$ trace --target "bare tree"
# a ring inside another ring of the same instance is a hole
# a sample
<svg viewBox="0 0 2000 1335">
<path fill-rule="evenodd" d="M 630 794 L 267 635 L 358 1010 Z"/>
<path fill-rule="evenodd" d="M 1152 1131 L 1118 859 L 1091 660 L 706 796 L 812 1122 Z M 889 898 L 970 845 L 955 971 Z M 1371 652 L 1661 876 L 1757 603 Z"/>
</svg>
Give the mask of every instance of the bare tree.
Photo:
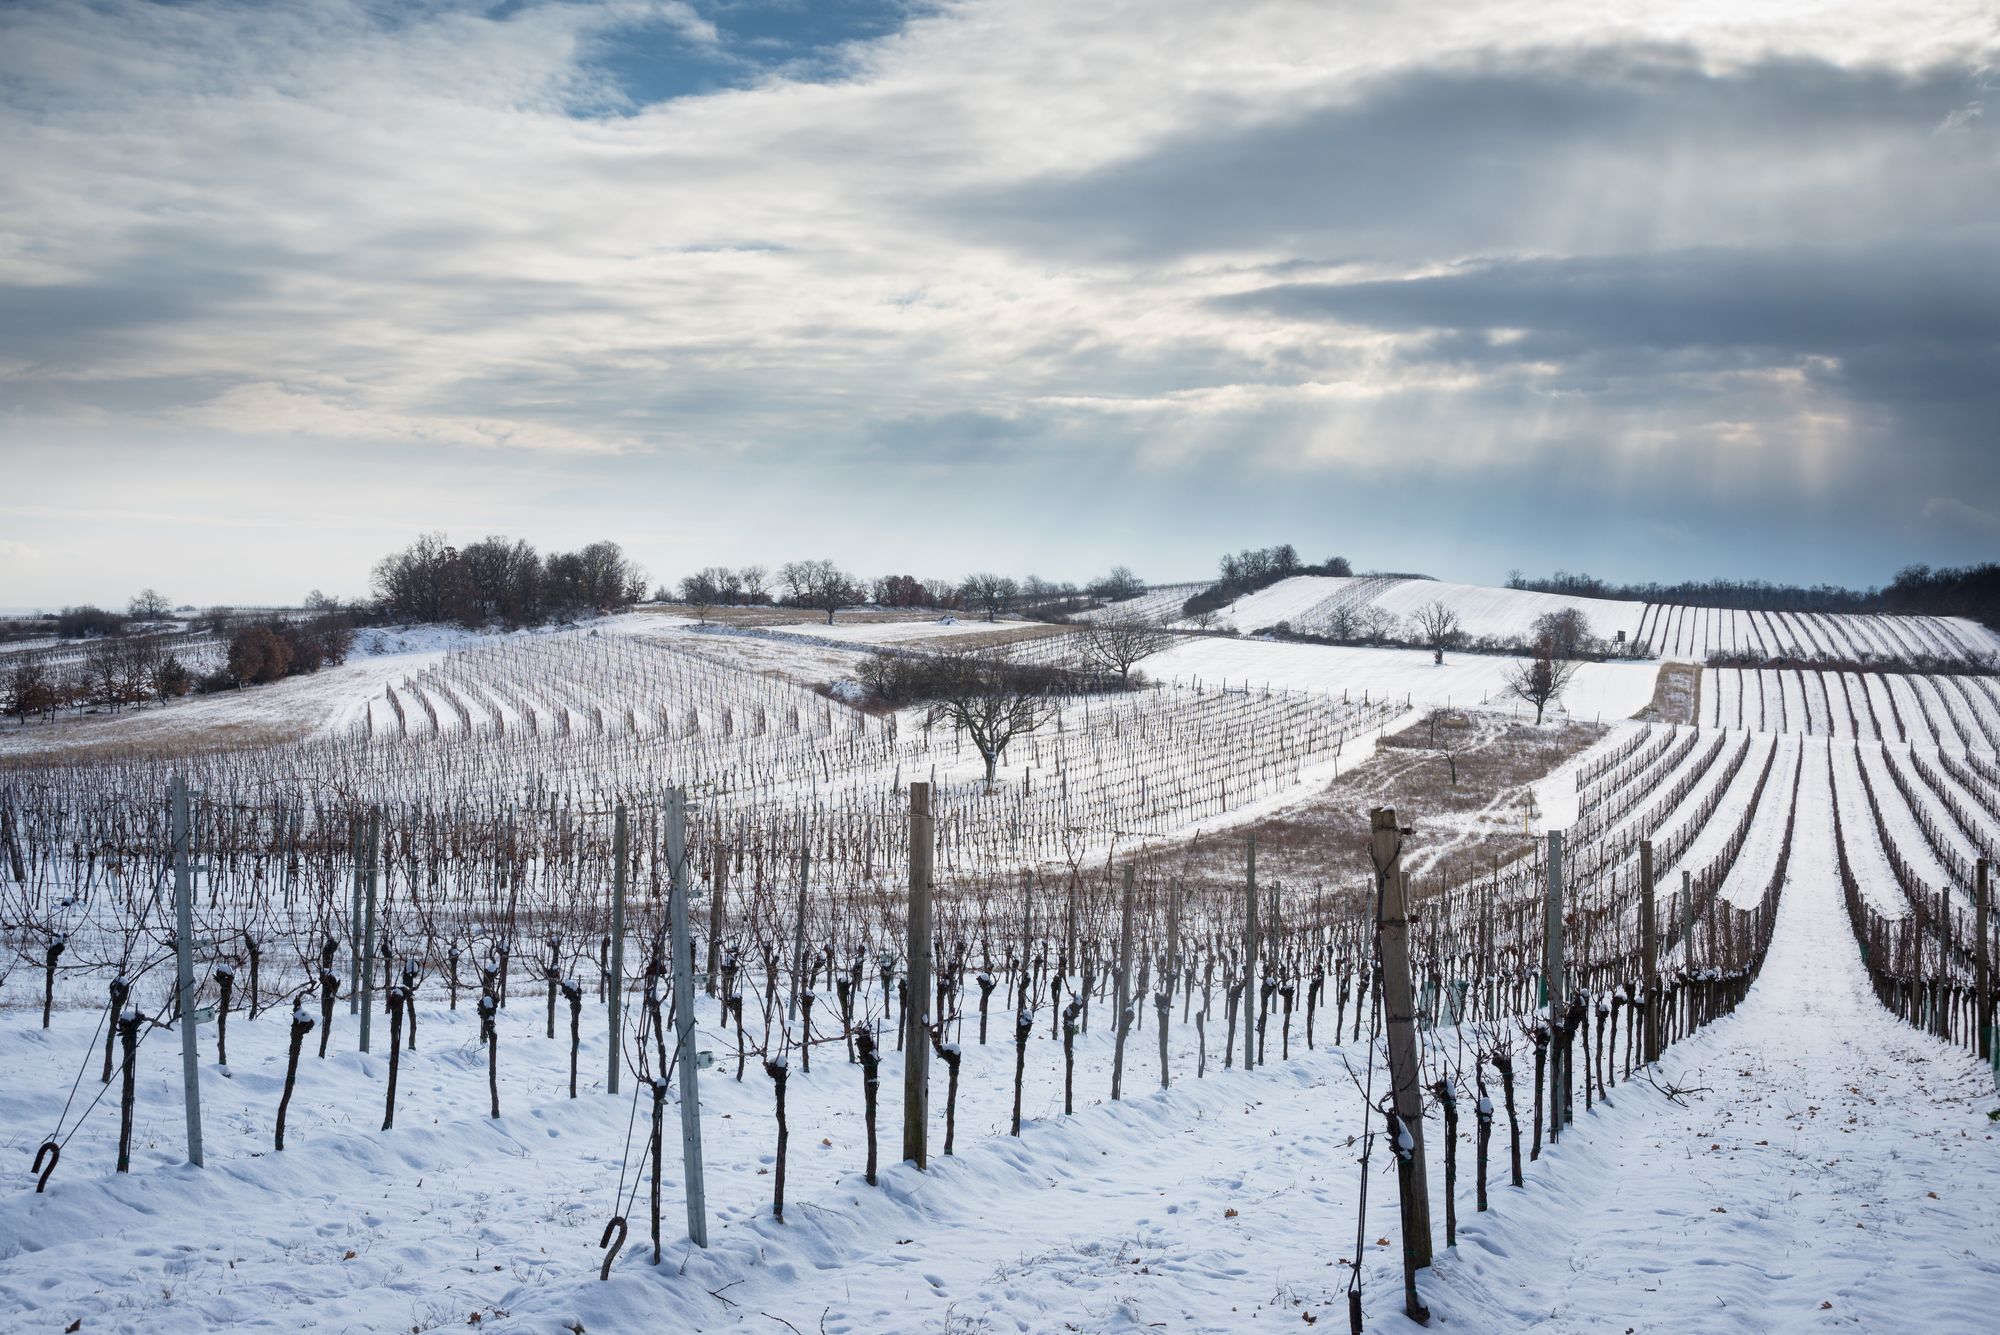
<svg viewBox="0 0 2000 1335">
<path fill-rule="evenodd" d="M 824 611 L 829 625 L 833 625 L 836 612 L 861 600 L 862 594 L 852 576 L 842 571 L 832 561 L 823 559 L 788 563 L 779 569 L 779 578 L 786 586 L 791 599 L 795 604 Z"/>
<path fill-rule="evenodd" d="M 1144 582 L 1126 565 L 1113 566 L 1107 575 L 1092 583 L 1090 590 L 1108 602 L 1121 601 L 1136 597 L 1145 591 Z"/>
<path fill-rule="evenodd" d="M 1430 747 L 1437 752 L 1447 761 L 1450 784 L 1455 788 L 1457 781 L 1456 758 L 1463 744 L 1460 734 L 1470 725 L 1464 716 L 1441 709 L 1433 709 L 1427 718 Z"/>
<path fill-rule="evenodd" d="M 965 652 L 938 656 L 937 671 L 927 684 L 935 697 L 924 713 L 925 728 L 943 724 L 967 735 L 985 762 L 986 783 L 994 783 L 998 760 L 1015 737 L 1035 730 L 1054 716 L 1060 705 L 1053 674 L 1015 664 L 995 653 Z"/>
<path fill-rule="evenodd" d="M 1174 635 L 1157 620 L 1129 615 L 1088 622 L 1079 639 L 1080 654 L 1089 666 L 1107 672 L 1115 672 L 1122 684 L 1129 684 L 1132 669 L 1140 662 L 1169 648 L 1174 641 Z"/>
<path fill-rule="evenodd" d="M 1456 644 L 1461 636 L 1460 620 L 1457 613 L 1440 599 L 1435 599 L 1415 609 L 1410 618 L 1417 630 L 1420 641 L 1433 650 L 1437 661 L 1441 663 L 1445 649 Z"/>
<path fill-rule="evenodd" d="M 737 574 L 741 582 L 744 601 L 749 604 L 756 605 L 768 601 L 767 588 L 769 574 L 766 568 L 760 565 L 750 565 L 740 569 Z"/>
<path fill-rule="evenodd" d="M 171 613 L 171 602 L 158 590 L 148 587 L 130 599 L 128 606 L 128 614 L 135 619 L 150 621 L 160 620 Z"/>
<path fill-rule="evenodd" d="M 1506 688 L 1508 693 L 1536 707 L 1536 725 L 1542 724 L 1546 707 L 1561 698 L 1580 664 L 1576 660 L 1559 657 L 1554 640 L 1545 637 L 1537 643 L 1534 658 L 1517 662 L 1507 673 Z"/>
<path fill-rule="evenodd" d="M 988 572 L 969 575 L 964 583 L 962 592 L 968 607 L 985 610 L 987 621 L 994 621 L 999 613 L 1007 608 L 1018 592 L 1018 586 L 1012 578 Z"/>
<path fill-rule="evenodd" d="M 720 568 L 710 567 L 682 578 L 680 582 L 681 600 L 695 611 L 698 621 L 705 623 L 710 611 L 724 596 L 724 590 L 717 576 L 721 573 Z"/>
<path fill-rule="evenodd" d="M 1560 659 L 1581 659 L 1590 656 L 1596 647 L 1596 641 L 1587 619 L 1579 609 L 1567 608 L 1544 614 L 1536 619 L 1532 628 L 1533 641 L 1538 645 L 1546 640 L 1554 646 L 1554 656 Z"/>
</svg>

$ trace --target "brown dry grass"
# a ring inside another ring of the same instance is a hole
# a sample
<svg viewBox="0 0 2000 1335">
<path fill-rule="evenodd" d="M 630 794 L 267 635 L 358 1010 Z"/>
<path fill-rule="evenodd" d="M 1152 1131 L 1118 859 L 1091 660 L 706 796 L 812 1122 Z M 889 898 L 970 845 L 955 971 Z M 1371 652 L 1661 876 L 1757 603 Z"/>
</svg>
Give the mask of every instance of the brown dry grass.
<svg viewBox="0 0 2000 1335">
<path fill-rule="evenodd" d="M 170 759 L 231 750 L 247 750 L 298 741 L 308 730 L 305 724 L 282 725 L 261 721 L 219 721 L 183 730 L 162 730 L 136 738 L 129 736 L 104 736 L 43 749 L 0 751 L 0 771 L 29 770 L 57 765 L 113 761 Z"/>
<path fill-rule="evenodd" d="M 1523 832 L 1533 784 L 1604 736 L 1604 726 L 1582 723 L 1536 727 L 1484 712 L 1439 713 L 1381 741 L 1377 755 L 1296 806 L 1198 842 L 1170 872 L 1193 882 L 1221 885 L 1242 880 L 1245 835 L 1256 835 L 1260 882 L 1351 888 L 1362 895 L 1373 885 L 1368 842 L 1371 809 L 1393 806 L 1400 824 L 1417 830 L 1406 843 L 1406 864 L 1420 893 L 1442 882 L 1477 875 L 1521 855 L 1531 844 Z M 1448 744 L 1456 760 L 1456 783 L 1443 745 Z"/>
<path fill-rule="evenodd" d="M 1699 664 L 1663 663 L 1659 669 L 1652 701 L 1634 717 L 1661 723 L 1689 724 L 1695 722 L 1703 684 L 1703 669 Z"/>
</svg>

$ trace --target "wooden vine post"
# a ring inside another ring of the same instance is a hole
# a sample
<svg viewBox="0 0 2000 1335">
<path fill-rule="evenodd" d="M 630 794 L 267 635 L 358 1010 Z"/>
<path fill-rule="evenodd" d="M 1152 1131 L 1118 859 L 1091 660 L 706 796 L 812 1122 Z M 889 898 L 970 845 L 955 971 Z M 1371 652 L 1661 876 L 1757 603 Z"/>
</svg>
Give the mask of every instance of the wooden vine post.
<svg viewBox="0 0 2000 1335">
<path fill-rule="evenodd" d="M 1129 1012 L 1133 1004 L 1131 989 L 1131 956 L 1136 867 L 1128 861 L 1124 870 L 1120 932 L 1117 967 L 1117 1000 L 1114 1018 L 1114 1055 L 1111 1092 L 1112 1101 L 1121 1099 L 1122 1080 Z"/>
<path fill-rule="evenodd" d="M 1564 1046 L 1559 1039 L 1568 999 L 1565 972 L 1563 906 L 1563 831 L 1551 830 L 1547 833 L 1546 872 L 1546 950 L 1544 984 L 1551 1038 L 1548 1077 L 1549 1101 L 1549 1139 L 1552 1144 L 1558 1140 L 1563 1120 L 1563 1100 L 1557 1092 L 1563 1087 Z"/>
<path fill-rule="evenodd" d="M 724 892 L 727 880 L 727 856 L 718 836 L 711 863 L 708 939 L 706 945 L 706 972 L 705 989 L 708 995 L 717 996 L 720 988 L 722 939 L 725 922 Z"/>
<path fill-rule="evenodd" d="M 611 942 L 606 982 L 609 1033 L 607 1091 L 615 1097 L 620 1091 L 620 1068 L 622 1053 L 622 1011 L 621 988 L 623 973 L 625 918 L 628 869 L 628 812 L 623 802 L 615 807 L 613 844 L 614 870 L 611 915 Z"/>
<path fill-rule="evenodd" d="M 1400 863 L 1401 835 L 1393 808 L 1376 808 L 1371 814 L 1372 856 L 1378 879 L 1376 944 L 1381 966 L 1382 992 L 1392 1089 L 1391 1098 L 1402 1144 L 1396 1147 L 1405 1275 L 1406 1308 L 1411 1318 L 1427 1322 L 1429 1313 L 1416 1294 L 1415 1271 L 1431 1264 L 1432 1255 L 1418 1043 L 1410 966 L 1407 885 Z"/>
<path fill-rule="evenodd" d="M 1244 1029 L 1243 1069 L 1247 1072 L 1255 1068 L 1255 1036 L 1250 1017 L 1256 995 L 1259 942 L 1259 932 L 1257 911 L 1255 838 L 1252 834 L 1246 842 L 1245 910 L 1244 915 L 1245 968 L 1242 998 Z"/>
<path fill-rule="evenodd" d="M 376 807 L 369 812 L 366 830 L 365 888 L 362 940 L 359 944 L 362 958 L 360 976 L 359 1051 L 366 1053 L 370 1051 L 372 1013 L 374 990 L 374 970 L 379 871 L 380 810 Z"/>
<path fill-rule="evenodd" d="M 187 1161 L 198 1167 L 204 1165 L 199 1080 L 198 1027 L 195 1007 L 196 991 L 192 959 L 192 892 L 188 862 L 190 831 L 187 784 L 184 776 L 175 777 L 172 787 L 177 976 L 185 1104 Z"/>
<path fill-rule="evenodd" d="M 693 990 L 694 956 L 689 926 L 685 828 L 685 800 L 682 791 L 673 788 L 667 798 L 667 847 L 671 870 L 669 903 L 676 1054 L 683 1146 L 683 1157 L 689 1238 L 696 1246 L 707 1247 L 707 1236 L 695 1036 Z"/>
<path fill-rule="evenodd" d="M 1978 1053 L 1981 1059 L 1991 1063 L 1994 1057 L 1994 1000 L 1990 952 L 1990 925 L 1991 903 L 1990 866 L 1988 859 L 1980 858 L 1976 865 L 1976 903 L 1975 908 L 1977 1032 Z"/>
<path fill-rule="evenodd" d="M 910 784 L 910 862 L 907 925 L 907 983 L 909 1002 L 905 1009 L 904 1123 L 903 1158 L 921 1170 L 927 1166 L 928 1063 L 929 1047 L 925 1012 L 932 987 L 931 950 L 931 914 L 934 835 L 930 785 L 924 781 Z"/>
<path fill-rule="evenodd" d="M 787 1012 L 788 1019 L 798 1019 L 800 995 L 806 986 L 806 920 L 808 887 L 811 857 L 808 841 L 805 812 L 801 810 L 798 821 L 798 836 L 799 858 L 795 928 L 792 959 L 792 987 Z M 802 1030 L 799 1042 L 807 1044 L 808 1037 Z M 805 1052 L 809 1070 L 809 1049 Z"/>
<path fill-rule="evenodd" d="M 1657 997 L 1659 944 L 1657 925 L 1653 847 L 1651 840 L 1641 840 L 1640 845 L 1640 916 L 1641 936 L 1643 1044 L 1644 1064 L 1653 1065 L 1661 1056 L 1660 1017 Z"/>
<path fill-rule="evenodd" d="M 359 822 L 354 827 L 352 893 L 348 995 L 350 1015 L 359 1014 L 360 999 L 361 955 L 360 944 L 364 929 L 363 921 L 364 867 L 363 844 L 365 833 L 363 825 Z"/>
</svg>

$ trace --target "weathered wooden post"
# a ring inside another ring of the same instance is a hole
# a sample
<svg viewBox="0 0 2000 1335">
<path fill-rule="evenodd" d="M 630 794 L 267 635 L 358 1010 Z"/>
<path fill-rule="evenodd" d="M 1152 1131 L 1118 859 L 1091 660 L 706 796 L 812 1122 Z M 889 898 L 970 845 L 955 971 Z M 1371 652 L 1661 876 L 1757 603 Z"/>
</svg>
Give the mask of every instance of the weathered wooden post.
<svg viewBox="0 0 2000 1335">
<path fill-rule="evenodd" d="M 1651 840 L 1642 840 L 1640 844 L 1642 995 L 1643 1042 L 1644 1064 L 1655 1064 L 1661 1056 L 1660 1023 L 1657 1001 L 1659 944 L 1657 928 L 1653 847 Z"/>
<path fill-rule="evenodd" d="M 350 924 L 350 948 L 348 994 L 350 1014 L 358 1014 L 360 1003 L 361 943 L 363 933 L 364 861 L 365 828 L 358 821 L 354 829 L 351 849 L 353 858 L 352 897 Z"/>
<path fill-rule="evenodd" d="M 1695 921 L 1695 907 L 1691 871 L 1683 869 L 1680 905 L 1682 918 L 1681 935 L 1684 951 L 1684 963 L 1690 963 L 1694 947 L 1693 936 Z"/>
<path fill-rule="evenodd" d="M 1245 966 L 1243 996 L 1244 1034 L 1243 1069 L 1247 1072 L 1255 1068 L 1255 1036 L 1250 1017 L 1257 991 L 1259 932 L 1257 909 L 1255 839 L 1253 833 L 1246 842 L 1245 915 Z"/>
<path fill-rule="evenodd" d="M 1111 1097 L 1114 1102 L 1120 1099 L 1122 1090 L 1122 1074 L 1128 1025 L 1127 1014 L 1132 1006 L 1131 985 L 1131 946 L 1136 866 L 1128 861 L 1124 870 L 1117 978 L 1117 1001 L 1114 1019 L 1114 1064 L 1112 1078 Z"/>
<path fill-rule="evenodd" d="M 928 1065 L 929 1045 L 925 1015 L 931 988 L 931 912 L 934 829 L 928 782 L 910 784 L 910 853 L 909 898 L 907 919 L 908 997 L 905 1020 L 904 1123 L 903 1158 L 923 1170 L 927 1164 Z"/>
<path fill-rule="evenodd" d="M 625 912 L 628 872 L 628 816 L 625 804 L 621 802 L 615 807 L 613 851 L 615 863 L 611 912 L 611 942 L 606 989 L 609 1033 L 607 1091 L 614 1096 L 620 1093 L 620 1069 L 622 1053 L 622 1003 L 621 996 L 625 927 Z"/>
<path fill-rule="evenodd" d="M 1975 918 L 1976 954 L 1976 1016 L 1978 1051 L 1983 1060 L 1992 1062 L 1994 1053 L 1994 1005 L 1990 953 L 1990 924 L 1991 902 L 1990 865 L 1988 859 L 1980 858 L 1976 865 L 1976 895 Z"/>
<path fill-rule="evenodd" d="M 359 1052 L 370 1052 L 370 1043 L 374 981 L 373 975 L 379 879 L 379 856 L 380 812 L 378 808 L 370 811 L 367 822 L 366 841 L 365 890 L 360 990 L 359 1035 Z"/>
<path fill-rule="evenodd" d="M 1552 1144 L 1558 1140 L 1563 1118 L 1563 1100 L 1558 1092 L 1563 1086 L 1564 1047 L 1559 1038 L 1568 997 L 1565 975 L 1563 928 L 1563 831 L 1551 830 L 1547 832 L 1546 871 L 1546 948 L 1544 981 L 1551 1039 L 1548 1075 L 1549 1103 L 1549 1139 Z"/>
<path fill-rule="evenodd" d="M 677 1068 L 682 1129 L 684 1174 L 689 1238 L 697 1246 L 706 1247 L 705 1191 L 699 1107 L 693 995 L 694 956 L 688 919 L 688 895 L 685 827 L 685 798 L 681 790 L 671 789 L 667 796 L 667 846 L 671 872 L 669 904 Z"/>
<path fill-rule="evenodd" d="M 728 871 L 726 848 L 720 843 L 719 829 L 711 860 L 708 938 L 706 945 L 706 959 L 707 965 L 705 989 L 709 996 L 718 995 L 721 961 L 722 940 L 725 922 L 724 894 Z"/>
<path fill-rule="evenodd" d="M 1376 946 L 1380 962 L 1393 1104 L 1404 1146 L 1393 1146 L 1399 1162 L 1399 1190 L 1405 1269 L 1406 1304 L 1411 1318 L 1427 1321 L 1428 1313 L 1416 1295 L 1415 1271 L 1430 1264 L 1432 1256 L 1418 1043 L 1408 949 L 1409 922 L 1406 884 L 1400 864 L 1401 834 L 1392 808 L 1376 808 L 1371 814 L 1372 856 L 1377 876 Z"/>
<path fill-rule="evenodd" d="M 800 992 L 805 988 L 805 951 L 807 898 L 810 860 L 805 813 L 801 810 L 798 821 L 798 834 L 799 860 L 793 959 L 793 974 L 791 992 L 787 1010 L 788 1018 L 797 1019 Z M 801 1035 L 801 1044 L 807 1040 Z"/>
<path fill-rule="evenodd" d="M 203 1166 L 203 1155 L 195 981 L 192 958 L 192 893 L 188 863 L 190 831 L 186 777 L 178 775 L 172 784 L 172 805 L 175 889 L 177 977 L 185 1103 L 187 1158 L 192 1165 Z"/>
</svg>

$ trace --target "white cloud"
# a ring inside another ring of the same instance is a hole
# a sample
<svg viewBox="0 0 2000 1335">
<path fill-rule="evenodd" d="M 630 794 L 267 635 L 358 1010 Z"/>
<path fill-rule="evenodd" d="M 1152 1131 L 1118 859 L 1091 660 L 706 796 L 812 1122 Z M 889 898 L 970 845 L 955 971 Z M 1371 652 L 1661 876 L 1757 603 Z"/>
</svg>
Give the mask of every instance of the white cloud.
<svg viewBox="0 0 2000 1335">
<path fill-rule="evenodd" d="M 1264 469 L 1391 469 L 1413 461 L 1485 474 L 1558 462 L 1603 484 L 1739 485 L 1732 448 L 1777 442 L 1758 483 L 1850 459 L 1817 445 L 1837 391 L 1688 374 L 1636 405 L 1638 371 L 1585 384 L 1530 384 L 1574 368 L 1554 362 L 1515 373 L 1436 364 L 1408 355 L 1422 337 L 1333 325 L 1308 330 L 1209 299 L 1270 282 L 1270 267 L 1307 262 L 1319 279 L 1432 273 L 1489 248 L 1545 254 L 1784 241 L 1801 229 L 1873 229 L 1912 192 L 1876 188 L 1900 156 L 1893 135 L 1717 162 L 1714 141 L 1677 141 L 1671 116 L 1646 139 L 1554 148 L 1533 165 L 1539 193 L 1450 199 L 1428 212 L 1373 220 L 1398 246 L 1359 254 L 1358 229 L 1310 225 L 1147 258 L 1023 240 L 953 210 L 1171 149 L 1188 137 L 1250 130 L 1353 104 L 1411 70 L 1539 69 L 1580 47 L 1674 48 L 1717 79 L 1775 56 L 1906 76 L 1991 49 L 1990 7 L 1961 0 L 1745 8 L 1682 0 L 1615 15 L 1564 0 L 1452 0 L 1420 7 L 1174 0 L 1116 8 L 1053 0 L 952 4 L 853 54 L 851 78 L 810 84 L 781 78 L 625 113 L 592 57 L 608 32 L 648 22 L 704 51 L 728 40 L 688 5 L 529 3 L 497 20 L 474 4 L 408 5 L 389 24 L 360 2 L 270 6 L 45 0 L 0 13 L 1 284 L 34 311 L 0 341 L 0 453 L 54 448 L 85 421 L 92 439 L 177 439 L 196 426 L 243 444 L 378 440 L 441 454 L 658 455 L 664 480 L 692 457 L 741 456 L 740 484 L 770 488 L 798 461 L 932 453 L 920 433 L 882 425 L 1007 420 L 1014 431 L 990 451 L 1047 452 L 1060 480 L 1084 456 L 1171 472 L 1251 454 Z M 1933 152 L 1968 183 L 1994 162 L 1985 121 L 1961 116 Z M 1284 164 L 1231 186 L 1257 216 L 1288 174 Z M 1961 184 L 1960 208 L 1977 213 L 1978 185 Z"/>
</svg>

